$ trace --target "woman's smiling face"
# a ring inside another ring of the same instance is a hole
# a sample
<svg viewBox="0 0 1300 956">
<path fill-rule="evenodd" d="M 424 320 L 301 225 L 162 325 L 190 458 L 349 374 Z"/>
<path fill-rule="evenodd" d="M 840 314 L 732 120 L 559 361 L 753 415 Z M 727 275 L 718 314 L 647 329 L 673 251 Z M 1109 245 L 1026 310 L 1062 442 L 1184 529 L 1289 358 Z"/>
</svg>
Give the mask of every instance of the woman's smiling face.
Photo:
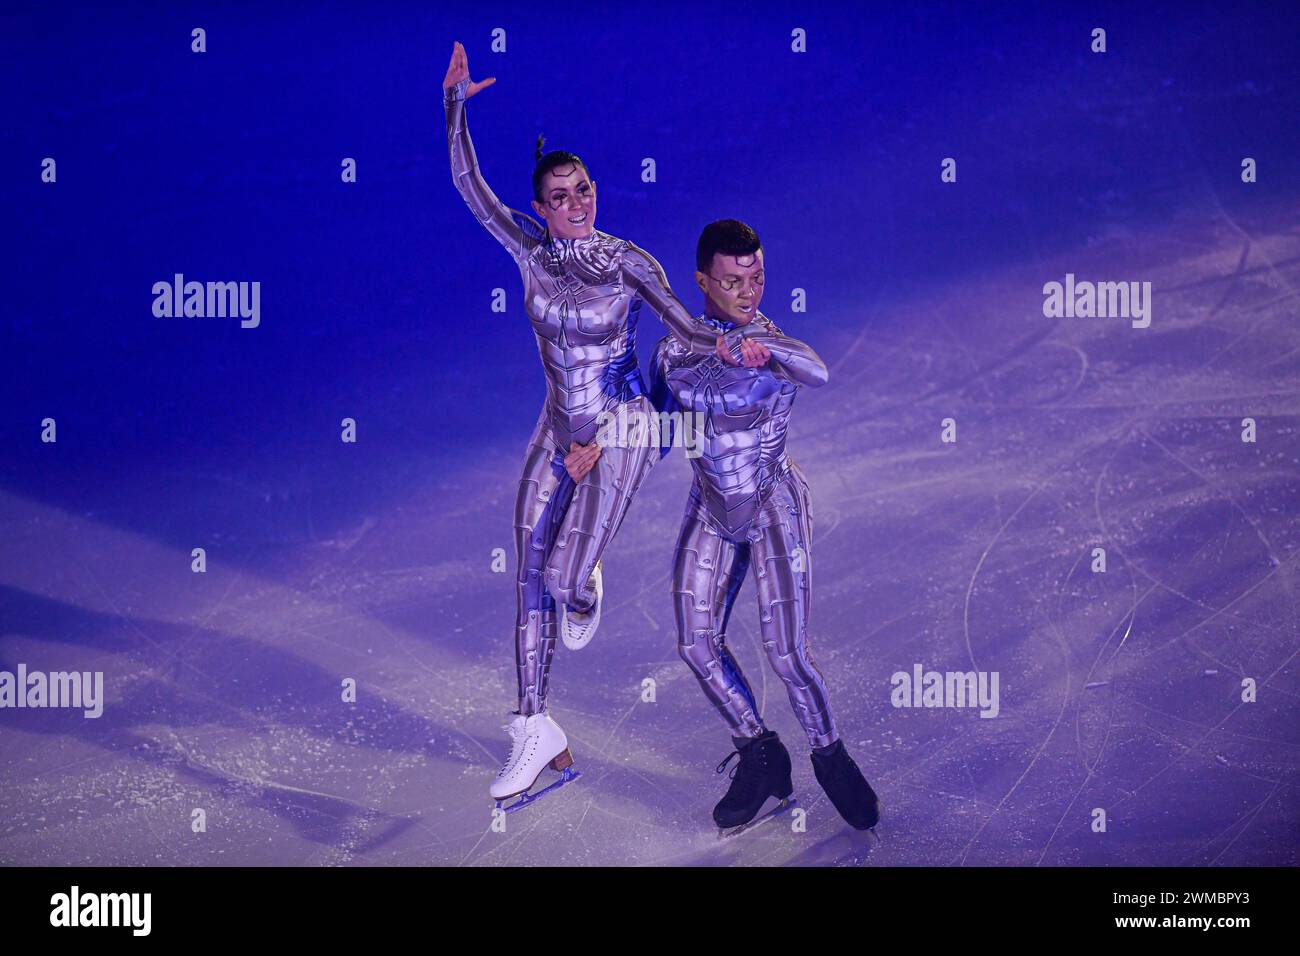
<svg viewBox="0 0 1300 956">
<path fill-rule="evenodd" d="M 543 202 L 533 201 L 532 206 L 547 224 L 551 237 L 559 239 L 581 239 L 589 237 L 593 233 L 596 210 L 596 195 L 595 184 L 581 165 L 565 164 L 552 169 L 545 175 L 542 190 Z"/>
</svg>

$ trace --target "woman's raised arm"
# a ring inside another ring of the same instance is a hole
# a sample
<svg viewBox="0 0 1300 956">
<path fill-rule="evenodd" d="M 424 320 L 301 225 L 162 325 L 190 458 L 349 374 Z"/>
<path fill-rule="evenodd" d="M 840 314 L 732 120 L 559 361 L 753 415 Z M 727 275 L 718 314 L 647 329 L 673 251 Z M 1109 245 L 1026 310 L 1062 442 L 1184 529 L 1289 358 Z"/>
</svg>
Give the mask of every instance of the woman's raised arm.
<svg viewBox="0 0 1300 956">
<path fill-rule="evenodd" d="M 494 76 L 476 83 L 470 81 L 465 49 L 456 41 L 443 86 L 450 162 L 453 181 L 461 196 L 479 221 L 506 249 L 518 263 L 544 238 L 544 229 L 531 217 L 505 206 L 488 186 L 481 175 L 473 145 L 466 126 L 465 100 L 495 82 Z"/>
<path fill-rule="evenodd" d="M 638 294 L 662 320 L 672 335 L 686 348 L 695 353 L 709 353 L 715 350 L 717 333 L 697 321 L 674 294 L 661 266 L 649 253 L 628 241 L 622 259 L 623 281 Z"/>
</svg>

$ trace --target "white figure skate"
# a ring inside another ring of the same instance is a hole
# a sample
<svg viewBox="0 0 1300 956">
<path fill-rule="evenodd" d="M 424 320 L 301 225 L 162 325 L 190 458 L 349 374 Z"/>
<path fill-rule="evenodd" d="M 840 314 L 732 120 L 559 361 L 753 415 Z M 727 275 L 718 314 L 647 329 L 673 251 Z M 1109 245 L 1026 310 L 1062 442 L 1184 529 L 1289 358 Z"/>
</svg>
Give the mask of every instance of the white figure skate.
<svg viewBox="0 0 1300 956">
<path fill-rule="evenodd" d="M 568 747 L 567 737 L 557 723 L 545 713 L 530 715 L 511 714 L 512 720 L 506 728 L 512 739 L 511 754 L 490 788 L 490 794 L 500 809 L 504 800 L 523 794 L 519 801 L 503 809 L 508 813 L 520 809 L 579 776 L 579 772 L 572 767 L 573 759 Z M 548 766 L 561 773 L 561 778 L 535 794 L 525 792 L 535 785 L 542 772 Z"/>
<path fill-rule="evenodd" d="M 600 561 L 596 561 L 588 586 L 596 593 L 592 608 L 586 612 L 577 612 L 560 603 L 561 635 L 564 646 L 570 650 L 580 650 L 590 642 L 595 633 L 600 621 L 603 596 L 603 581 Z"/>
</svg>

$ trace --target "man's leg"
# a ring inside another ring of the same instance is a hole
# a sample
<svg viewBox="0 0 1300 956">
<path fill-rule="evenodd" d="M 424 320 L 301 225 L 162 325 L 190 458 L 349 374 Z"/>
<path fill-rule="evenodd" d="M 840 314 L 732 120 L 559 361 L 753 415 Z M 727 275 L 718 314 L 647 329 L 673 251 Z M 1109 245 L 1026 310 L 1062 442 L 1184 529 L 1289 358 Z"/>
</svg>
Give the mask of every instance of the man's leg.
<svg viewBox="0 0 1300 956">
<path fill-rule="evenodd" d="M 739 667 L 726 648 L 725 633 L 732 606 L 749 567 L 748 544 L 737 545 L 723 538 L 706 523 L 692 496 L 675 549 L 673 577 L 673 593 L 679 639 L 679 654 L 696 676 L 705 694 L 719 711 L 734 737 L 755 738 L 765 732 L 754 696 Z"/>
<path fill-rule="evenodd" d="M 773 489 L 751 538 L 752 556 L 756 571 L 762 641 L 772 667 L 785 684 L 792 707 L 813 748 L 827 747 L 838 738 L 823 677 L 813 660 L 809 646 L 808 624 L 811 589 L 811 519 L 807 486 L 797 470 Z"/>
</svg>

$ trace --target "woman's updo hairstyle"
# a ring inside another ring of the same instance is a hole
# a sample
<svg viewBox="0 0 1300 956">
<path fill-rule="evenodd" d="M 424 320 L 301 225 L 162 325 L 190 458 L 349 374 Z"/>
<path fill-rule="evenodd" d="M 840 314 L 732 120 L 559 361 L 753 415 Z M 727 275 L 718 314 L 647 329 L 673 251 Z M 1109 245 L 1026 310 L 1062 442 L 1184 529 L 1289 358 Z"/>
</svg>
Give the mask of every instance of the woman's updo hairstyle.
<svg viewBox="0 0 1300 956">
<path fill-rule="evenodd" d="M 543 153 L 543 147 L 545 140 L 543 135 L 539 134 L 536 144 L 535 153 L 535 159 L 536 163 L 532 179 L 535 199 L 539 202 L 544 202 L 542 191 L 545 178 L 548 173 L 560 166 L 576 165 L 581 167 L 590 175 L 585 165 L 579 157 L 571 152 L 559 150 Z"/>
</svg>

